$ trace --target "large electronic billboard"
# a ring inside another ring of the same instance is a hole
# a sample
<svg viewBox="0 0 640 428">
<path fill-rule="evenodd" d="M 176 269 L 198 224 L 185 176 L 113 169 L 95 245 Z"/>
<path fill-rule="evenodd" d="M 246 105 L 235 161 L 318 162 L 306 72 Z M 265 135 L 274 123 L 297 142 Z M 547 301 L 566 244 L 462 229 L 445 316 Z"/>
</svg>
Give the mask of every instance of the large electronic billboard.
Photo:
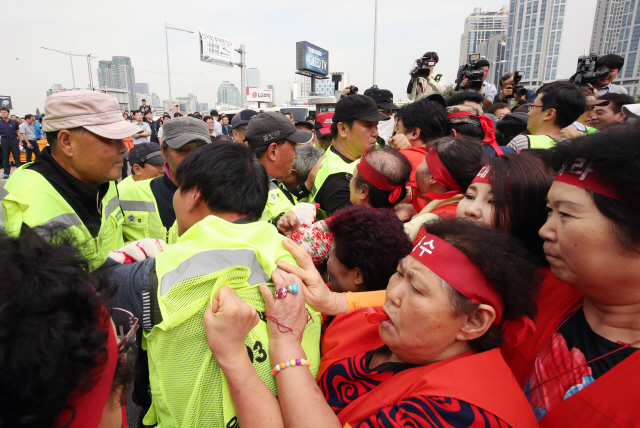
<svg viewBox="0 0 640 428">
<path fill-rule="evenodd" d="M 300 71 L 305 71 L 311 74 L 326 76 L 328 75 L 328 69 L 329 55 L 328 51 L 306 41 L 296 42 L 296 68 Z"/>
</svg>

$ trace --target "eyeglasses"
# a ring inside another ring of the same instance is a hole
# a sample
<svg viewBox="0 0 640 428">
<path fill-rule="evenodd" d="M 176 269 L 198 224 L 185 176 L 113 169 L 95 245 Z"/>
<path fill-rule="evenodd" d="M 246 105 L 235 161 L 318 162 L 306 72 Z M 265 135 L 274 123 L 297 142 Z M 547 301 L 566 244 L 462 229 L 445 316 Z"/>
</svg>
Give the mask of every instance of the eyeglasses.
<svg viewBox="0 0 640 428">
<path fill-rule="evenodd" d="M 345 176 L 346 179 L 349 183 L 353 178 L 353 174 L 351 173 L 346 173 Z"/>
<path fill-rule="evenodd" d="M 544 106 L 540 105 L 530 104 L 526 104 L 528 111 L 529 112 L 530 112 L 534 109 L 532 108 L 538 107 L 542 108 Z"/>
<path fill-rule="evenodd" d="M 118 308 L 113 308 L 111 317 L 116 327 L 116 334 L 118 342 L 118 348 L 119 352 L 125 352 L 135 344 L 135 334 L 139 326 L 138 320 L 131 312 Z"/>
<path fill-rule="evenodd" d="M 395 110 L 387 109 L 378 109 L 379 112 L 384 114 L 388 116 L 389 116 L 393 115 L 394 111 Z"/>
</svg>

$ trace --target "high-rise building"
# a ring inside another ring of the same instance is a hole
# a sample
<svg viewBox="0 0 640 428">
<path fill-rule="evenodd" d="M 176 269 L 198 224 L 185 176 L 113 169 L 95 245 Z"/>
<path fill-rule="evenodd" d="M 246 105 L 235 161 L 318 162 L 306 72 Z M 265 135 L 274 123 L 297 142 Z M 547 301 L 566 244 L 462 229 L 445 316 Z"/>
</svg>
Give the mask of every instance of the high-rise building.
<svg viewBox="0 0 640 428">
<path fill-rule="evenodd" d="M 250 87 L 261 88 L 260 83 L 260 73 L 258 69 L 256 68 L 248 68 L 246 71 L 246 83 L 247 87 Z"/>
<path fill-rule="evenodd" d="M 607 54 L 616 54 L 625 58 L 625 65 L 618 75 L 614 83 L 624 86 L 628 90 L 630 95 L 634 96 L 639 93 L 640 79 L 640 66 L 637 61 L 638 46 L 640 39 L 640 0 L 598 0 L 596 10 L 589 52 L 598 54 L 599 56 Z"/>
<path fill-rule="evenodd" d="M 270 89 L 272 92 L 272 103 L 267 103 L 266 106 L 268 108 L 273 107 L 276 105 L 275 98 L 275 93 L 273 85 L 267 85 L 267 89 Z"/>
<path fill-rule="evenodd" d="M 107 88 L 124 89 L 129 92 L 130 104 L 135 106 L 136 102 L 135 94 L 136 90 L 134 68 L 132 67 L 130 58 L 123 56 L 114 56 L 111 61 L 101 60 L 98 65 L 98 77 L 99 87 L 103 89 Z"/>
<path fill-rule="evenodd" d="M 197 98 L 198 97 L 193 94 L 188 94 L 187 97 L 175 97 L 176 100 L 179 100 L 181 105 L 184 104 L 186 108 L 185 107 L 185 111 L 192 113 L 198 110 L 197 108 L 198 106 Z"/>
<path fill-rule="evenodd" d="M 499 87 L 499 78 L 507 72 L 506 65 L 506 34 L 498 34 L 479 44 L 479 54 L 489 60 L 492 66 L 488 75 L 486 81 Z"/>
<path fill-rule="evenodd" d="M 509 10 L 505 5 L 497 12 L 482 12 L 480 7 L 474 8 L 473 13 L 465 19 L 464 31 L 461 37 L 459 65 L 461 65 L 467 62 L 469 54 L 479 53 L 480 44 L 485 41 L 496 35 L 502 34 L 506 34 L 508 26 Z"/>
<path fill-rule="evenodd" d="M 221 104 L 238 107 L 238 109 L 241 105 L 241 95 L 239 89 L 233 84 L 227 81 L 223 81 L 220 85 L 217 92 L 217 96 L 218 104 Z"/>
<path fill-rule="evenodd" d="M 209 110 L 210 112 L 208 103 L 198 103 L 198 108 L 196 109 L 200 112 L 206 112 L 206 114 L 208 114 Z"/>
<path fill-rule="evenodd" d="M 47 90 L 47 97 L 48 97 L 53 94 L 67 91 L 69 89 L 64 88 L 61 84 L 53 84 L 51 88 Z"/>
<path fill-rule="evenodd" d="M 149 87 L 148 83 L 136 83 L 135 86 L 136 92 L 141 93 L 149 94 Z"/>
<path fill-rule="evenodd" d="M 161 102 L 159 97 L 156 93 L 152 93 L 151 96 L 151 102 L 154 107 L 162 108 L 161 107 Z"/>
</svg>

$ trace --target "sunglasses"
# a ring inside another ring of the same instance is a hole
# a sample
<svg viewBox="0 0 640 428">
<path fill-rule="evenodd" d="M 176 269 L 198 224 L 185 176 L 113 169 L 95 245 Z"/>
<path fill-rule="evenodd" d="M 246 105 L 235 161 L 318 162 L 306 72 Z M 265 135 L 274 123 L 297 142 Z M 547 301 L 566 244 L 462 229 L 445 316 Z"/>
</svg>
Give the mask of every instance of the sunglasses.
<svg viewBox="0 0 640 428">
<path fill-rule="evenodd" d="M 131 312 L 118 308 L 113 308 L 111 317 L 116 327 L 116 335 L 118 342 L 118 349 L 119 353 L 125 352 L 135 344 L 135 333 L 139 327 L 138 320 Z"/>
</svg>

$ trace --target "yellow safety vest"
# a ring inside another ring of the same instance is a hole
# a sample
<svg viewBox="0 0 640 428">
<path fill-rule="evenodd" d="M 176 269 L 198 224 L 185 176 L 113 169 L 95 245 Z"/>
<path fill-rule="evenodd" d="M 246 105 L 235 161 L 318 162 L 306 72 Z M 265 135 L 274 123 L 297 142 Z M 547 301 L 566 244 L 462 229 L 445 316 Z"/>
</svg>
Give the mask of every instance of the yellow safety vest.
<svg viewBox="0 0 640 428">
<path fill-rule="evenodd" d="M 275 183 L 269 179 L 269 191 L 266 205 L 261 217 L 260 220 L 269 222 L 278 217 L 278 216 L 287 212 L 294 206 L 284 193 L 282 189 Z"/>
<path fill-rule="evenodd" d="M 119 183 L 117 185 L 119 191 L 121 191 L 123 187 L 124 187 L 135 182 L 137 182 L 133 179 L 133 175 L 129 175 Z"/>
<path fill-rule="evenodd" d="M 342 158 L 332 151 L 330 146 L 326 152 L 326 156 L 322 163 L 323 165 L 317 173 L 309 198 L 309 203 L 316 203 L 315 197 L 327 178 L 331 175 L 339 173 L 353 173 L 353 171 L 359 160 L 357 160 L 350 162 L 345 162 Z"/>
<path fill-rule="evenodd" d="M 529 143 L 529 149 L 548 149 L 553 147 L 558 143 L 554 139 L 546 135 L 528 135 Z"/>
<path fill-rule="evenodd" d="M 27 206 L 18 202 L 16 198 L 4 188 L 0 186 L 0 199 L 1 203 L 0 216 L 0 228 L 4 228 L 8 235 L 17 237 L 20 233 L 22 222 L 22 211 L 26 210 Z"/>
<path fill-rule="evenodd" d="M 56 225 L 62 227 L 65 233 L 70 233 L 76 241 L 84 257 L 89 261 L 91 269 L 95 269 L 106 260 L 110 251 L 121 248 L 124 244 L 122 237 L 122 225 L 123 217 L 120 209 L 118 196 L 115 182 L 110 182 L 108 190 L 101 202 L 101 226 L 98 237 L 94 239 L 79 217 L 68 203 L 40 173 L 28 168 L 30 163 L 22 166 L 13 173 L 4 187 L 14 196 L 15 201 L 2 201 L 9 209 L 6 213 L 9 221 L 15 229 L 15 219 L 11 217 L 17 210 L 16 203 L 26 207 L 21 213 L 21 222 L 31 227 Z M 55 238 L 48 235 L 48 239 Z"/>
<path fill-rule="evenodd" d="M 131 183 L 120 188 L 120 203 L 124 216 L 122 228 L 125 243 L 145 238 L 161 239 L 170 244 L 176 242 L 178 237 L 177 221 L 168 230 L 164 226 L 161 219 L 156 201 L 150 186 L 152 179 L 148 179 Z"/>
<path fill-rule="evenodd" d="M 193 226 L 156 258 L 157 287 L 155 296 L 163 320 L 146 333 L 144 344 L 148 352 L 152 406 L 142 422 L 164 428 L 188 427 L 203 428 L 237 426 L 237 418 L 229 395 L 227 382 L 209 348 L 204 334 L 203 317 L 207 302 L 223 284 L 235 289 L 242 299 L 259 311 L 261 319 L 244 340 L 254 368 L 273 393 L 277 395 L 275 379 L 270 372 L 275 363 L 269 360 L 269 339 L 266 322 L 264 301 L 257 286 L 269 282 L 277 259 L 296 265 L 295 258 L 281 245 L 282 237 L 272 225 L 261 221 L 245 224 L 230 223 L 215 216 L 208 216 Z M 304 331 L 302 342 L 313 376 L 317 375 L 320 356 L 319 346 L 321 322 L 321 315 L 308 307 L 311 318 Z"/>
</svg>

